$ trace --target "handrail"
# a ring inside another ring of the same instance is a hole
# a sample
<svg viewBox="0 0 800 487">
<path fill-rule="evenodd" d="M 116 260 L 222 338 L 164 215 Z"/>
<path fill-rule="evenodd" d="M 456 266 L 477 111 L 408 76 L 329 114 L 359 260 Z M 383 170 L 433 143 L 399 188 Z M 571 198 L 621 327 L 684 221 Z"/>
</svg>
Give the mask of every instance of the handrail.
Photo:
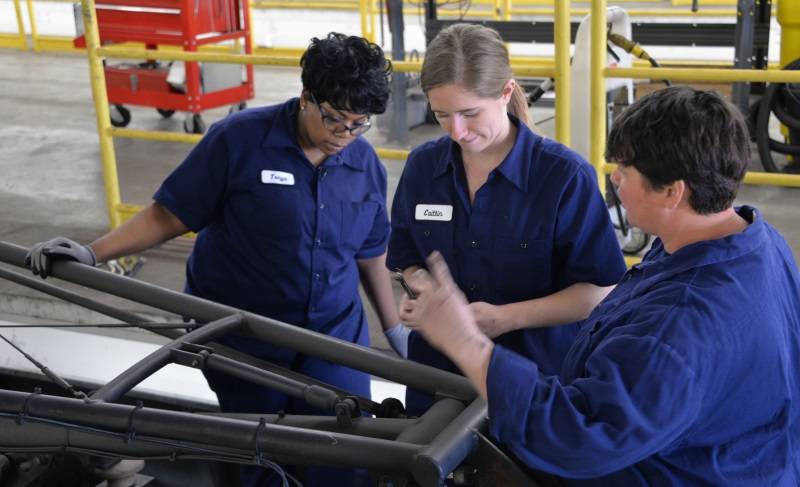
<svg viewBox="0 0 800 487">
<path fill-rule="evenodd" d="M 591 129 L 590 152 L 590 162 L 596 167 L 601 188 L 605 190 L 606 175 L 612 173 L 616 165 L 605 160 L 607 121 L 605 109 L 606 78 L 643 78 L 694 81 L 775 82 L 800 82 L 800 71 L 731 69 L 727 70 L 711 69 L 677 68 L 614 68 L 606 67 L 606 53 L 604 47 L 607 42 L 607 0 L 592 0 L 591 11 L 592 18 L 591 87 L 591 106 L 590 123 Z M 791 187 L 800 187 L 800 175 L 780 174 L 748 171 L 744 179 L 744 184 L 772 185 Z M 628 265 L 638 262 L 638 258 L 625 258 Z"/>
<path fill-rule="evenodd" d="M 439 9 L 437 14 L 443 17 L 474 18 L 485 18 L 495 20 L 510 20 L 515 16 L 538 16 L 555 17 L 557 10 L 563 3 L 558 0 L 473 0 L 470 4 L 470 9 L 465 11 L 457 10 Z M 353 10 L 360 12 L 362 36 L 373 42 L 376 42 L 376 20 L 377 12 L 376 3 L 382 0 L 259 0 L 251 3 L 250 8 Z M 33 50 L 37 52 L 46 51 L 78 51 L 72 45 L 72 39 L 61 36 L 41 36 L 37 30 L 32 0 L 25 0 L 27 4 Z M 630 17 L 640 16 L 657 17 L 664 16 L 677 17 L 736 17 L 737 11 L 729 9 L 704 8 L 696 12 L 690 10 L 637 8 L 625 10 Z M 27 40 L 19 6 L 20 0 L 13 0 L 17 10 L 19 34 L 0 34 L 0 46 L 27 50 Z M 404 8 L 403 13 L 409 15 L 417 15 L 425 9 L 421 3 L 414 5 L 409 1 L 410 6 Z M 566 10 L 570 16 L 584 16 L 590 13 L 591 9 L 583 8 L 571 8 Z M 56 3 L 74 3 L 74 0 L 38 0 Z M 713 5 L 725 5 L 736 4 L 733 0 L 718 2 Z M 672 5 L 689 5 L 691 0 L 676 3 L 676 0 L 672 0 Z M 667 3 L 666 0 L 649 0 L 641 3 Z M 616 3 L 634 2 L 636 0 L 620 0 Z M 530 6 L 548 6 L 552 7 L 526 8 Z M 252 29 L 251 33 L 255 39 L 256 29 Z M 3 38 L 11 41 L 3 42 Z"/>
<path fill-rule="evenodd" d="M 102 47 L 99 41 L 93 0 L 83 0 L 82 7 L 85 25 L 92 27 L 86 31 L 87 48 L 89 54 L 101 149 L 106 186 L 108 210 L 111 227 L 115 228 L 140 210 L 142 206 L 126 204 L 121 201 L 115 155 L 113 151 L 113 137 L 131 138 L 189 143 L 198 143 L 200 135 L 168 133 L 117 128 L 110 126 L 104 69 L 96 61 L 104 57 L 117 58 L 156 59 L 167 61 L 211 62 L 293 67 L 298 67 L 298 58 L 293 56 L 271 56 L 206 52 L 189 52 L 173 49 L 135 49 L 123 46 Z M 557 77 L 561 84 L 559 89 L 569 90 L 569 42 L 559 55 L 561 67 L 558 76 L 554 67 L 546 66 L 514 66 L 515 76 Z M 569 17 L 563 9 L 555 27 L 556 37 L 569 40 Z M 410 151 L 405 150 L 375 148 L 379 158 L 406 159 Z M 396 72 L 420 72 L 421 62 L 395 61 L 392 66 Z M 569 141 L 569 115 L 560 118 L 557 128 L 556 139 Z M 562 97 L 557 108 L 568 114 L 569 106 L 568 97 Z M 91 8 L 85 5 L 91 1 Z M 88 7 L 92 12 L 85 12 Z"/>
<path fill-rule="evenodd" d="M 170 49 L 165 50 L 137 49 L 119 46 L 101 47 L 96 22 L 91 17 L 94 13 L 93 0 L 82 0 L 84 24 L 93 28 L 87 30 L 87 46 L 91 47 L 89 55 L 96 109 L 111 226 L 115 228 L 141 207 L 120 202 L 115 156 L 113 150 L 113 137 L 132 138 L 188 143 L 197 143 L 201 137 L 196 135 L 114 128 L 110 124 L 101 57 L 172 60 L 298 67 L 298 57 L 233 54 L 210 52 L 188 52 Z M 606 131 L 605 78 L 661 79 L 705 81 L 800 82 L 800 73 L 780 70 L 763 70 L 692 68 L 609 68 L 605 67 L 606 22 L 606 0 L 592 0 L 592 11 L 599 13 L 592 16 L 592 43 L 590 123 L 590 160 L 597 170 L 599 186 L 604 189 L 606 175 L 613 171 L 614 165 L 607 163 L 604 158 Z M 570 12 L 572 12 L 570 0 L 561 0 L 556 5 L 554 28 L 556 59 L 554 65 L 513 65 L 515 76 L 555 78 L 557 93 L 570 93 L 569 64 Z M 570 145 L 569 96 L 556 97 L 556 139 L 565 144 Z M 745 184 L 761 184 L 800 187 L 800 176 L 751 172 L 745 179 Z M 405 159 L 410 151 L 406 150 L 376 148 L 379 157 L 394 159 Z M 398 72 L 420 72 L 421 62 L 394 61 L 394 69 Z M 94 43 L 89 43 L 90 31 L 94 31 Z M 363 7 L 374 0 L 359 0 Z M 87 4 L 92 4 L 91 12 L 87 12 Z"/>
<path fill-rule="evenodd" d="M 17 33 L 0 34 L 0 46 L 10 48 L 24 50 L 28 50 L 27 38 L 25 32 L 21 9 L 20 0 L 13 0 L 17 24 Z"/>
</svg>

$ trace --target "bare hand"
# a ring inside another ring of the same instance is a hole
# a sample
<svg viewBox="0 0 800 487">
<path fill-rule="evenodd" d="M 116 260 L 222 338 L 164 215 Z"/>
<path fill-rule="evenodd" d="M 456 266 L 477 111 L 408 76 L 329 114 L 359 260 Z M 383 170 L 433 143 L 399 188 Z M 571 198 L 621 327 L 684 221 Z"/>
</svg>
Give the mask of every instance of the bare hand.
<svg viewBox="0 0 800 487">
<path fill-rule="evenodd" d="M 484 302 L 472 302 L 469 306 L 477 325 L 482 332 L 490 338 L 494 338 L 509 331 L 504 325 L 505 321 L 502 316 L 500 307 Z"/>
<path fill-rule="evenodd" d="M 408 327 L 416 329 L 422 333 L 431 345 L 444 350 L 459 342 L 467 335 L 481 334 L 473 317 L 466 299 L 452 279 L 444 259 L 435 251 L 428 259 L 428 266 L 431 272 L 421 269 L 413 272 L 409 283 L 419 296 L 413 301 L 404 296 L 401 302 L 401 317 Z"/>
<path fill-rule="evenodd" d="M 487 387 L 486 383 L 489 365 L 495 344 L 478 328 L 467 300 L 454 282 L 443 258 L 438 252 L 433 252 L 427 261 L 430 272 L 419 270 L 414 273 L 409 281 L 415 291 L 419 291 L 419 296 L 414 300 L 415 326 L 431 345 L 439 349 L 453 361 L 472 382 L 481 396 L 487 399 Z"/>
<path fill-rule="evenodd" d="M 401 298 L 399 305 L 399 316 L 401 321 L 408 327 L 413 329 L 417 327 L 418 317 L 420 309 L 420 301 L 417 299 L 410 299 L 405 293 Z M 418 295 L 421 294 L 418 290 L 414 290 Z"/>
</svg>

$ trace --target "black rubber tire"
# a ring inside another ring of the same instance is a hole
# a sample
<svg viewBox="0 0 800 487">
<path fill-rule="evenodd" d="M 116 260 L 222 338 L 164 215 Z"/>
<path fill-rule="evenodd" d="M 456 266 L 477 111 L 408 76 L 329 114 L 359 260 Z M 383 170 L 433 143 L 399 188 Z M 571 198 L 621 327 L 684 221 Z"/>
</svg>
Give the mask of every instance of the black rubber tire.
<svg viewBox="0 0 800 487">
<path fill-rule="evenodd" d="M 173 116 L 175 112 L 175 110 L 156 108 L 157 112 L 164 118 L 169 118 Z"/>
<path fill-rule="evenodd" d="M 110 122 L 112 126 L 119 127 L 126 127 L 130 123 L 131 119 L 131 114 L 129 110 L 121 105 L 115 104 L 109 107 L 110 115 Z"/>
<path fill-rule="evenodd" d="M 189 118 L 184 121 L 184 128 L 187 133 L 202 134 L 206 132 L 206 126 L 200 114 L 194 114 Z"/>
</svg>

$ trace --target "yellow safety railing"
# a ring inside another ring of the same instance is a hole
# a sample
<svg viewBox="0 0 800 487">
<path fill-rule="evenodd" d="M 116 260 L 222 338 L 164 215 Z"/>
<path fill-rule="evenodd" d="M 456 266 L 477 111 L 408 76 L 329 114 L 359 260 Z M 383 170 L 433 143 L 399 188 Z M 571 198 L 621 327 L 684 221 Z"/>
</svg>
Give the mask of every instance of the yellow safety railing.
<svg viewBox="0 0 800 487">
<path fill-rule="evenodd" d="M 592 0 L 591 13 L 591 58 L 590 79 L 591 89 L 590 116 L 590 162 L 596 167 L 601 188 L 605 190 L 605 176 L 612 172 L 617 165 L 607 162 L 604 157 L 607 135 L 606 88 L 606 78 L 666 79 L 684 81 L 715 81 L 732 82 L 736 81 L 759 82 L 800 82 L 800 71 L 768 71 L 745 69 L 722 70 L 710 69 L 678 68 L 612 68 L 606 66 L 607 22 L 607 0 Z M 759 172 L 748 172 L 744 180 L 744 184 L 752 184 L 800 187 L 800 175 L 795 175 Z M 635 258 L 626 259 L 629 265 L 639 260 Z"/>
<path fill-rule="evenodd" d="M 15 10 L 18 32 L 16 33 L 0 33 L 0 47 L 24 50 L 28 50 L 27 36 L 25 32 L 20 2 L 19 0 L 13 0 L 13 5 Z"/>
<path fill-rule="evenodd" d="M 446 4 L 437 9 L 437 15 L 443 18 L 482 18 L 496 20 L 510 20 L 515 16 L 541 16 L 555 18 L 557 9 L 563 8 L 563 2 L 556 0 L 472 0 L 466 9 L 457 8 L 460 3 Z M 311 9 L 359 11 L 361 22 L 361 35 L 375 43 L 377 34 L 376 24 L 379 13 L 378 3 L 385 0 L 253 0 L 249 8 L 270 9 Z M 692 0 L 616 0 L 623 4 L 633 2 L 653 5 L 653 8 L 643 8 L 625 9 L 629 16 L 685 16 L 700 17 L 719 16 L 736 17 L 736 9 L 702 8 L 696 13 L 688 9 L 655 8 L 656 4 L 677 6 L 690 5 Z M 73 39 L 61 36 L 41 36 L 36 26 L 33 0 L 26 0 L 32 40 L 33 51 L 78 51 L 72 44 Z M 0 34 L 0 46 L 28 50 L 19 0 L 13 0 L 17 14 L 19 32 L 15 34 Z M 272 48 L 262 47 L 253 42 L 253 52 L 258 55 L 299 56 L 304 48 Z M 409 15 L 422 15 L 424 11 L 424 1 L 408 0 L 402 12 Z M 736 5 L 735 0 L 700 0 L 700 6 Z M 571 8 L 566 11 L 572 16 L 584 16 L 591 12 L 589 8 Z M 36 0 L 49 2 L 74 3 L 74 0 Z M 553 66 L 552 59 L 542 58 L 543 63 Z M 257 29 L 251 27 L 251 35 L 255 42 Z M 589 6 L 589 0 L 575 2 Z"/>
<path fill-rule="evenodd" d="M 102 48 L 99 37 L 94 0 L 81 0 L 81 11 L 84 21 L 86 42 L 95 107 L 110 226 L 116 228 L 139 211 L 142 207 L 121 202 L 116 157 L 113 144 L 113 137 L 188 143 L 196 143 L 201 139 L 201 135 L 116 128 L 111 125 L 103 62 L 104 57 L 113 58 L 175 60 L 194 62 L 232 63 L 270 66 L 283 66 L 298 67 L 298 60 L 296 56 L 285 57 L 201 52 L 186 52 L 178 50 L 154 50 L 131 48 L 120 45 Z M 569 59 L 570 37 L 569 0 L 564 0 L 557 11 L 554 36 L 558 43 L 555 66 L 515 66 L 514 73 L 519 76 L 556 78 L 556 90 L 568 93 L 570 89 Z M 556 117 L 556 138 L 565 144 L 569 144 L 569 97 L 558 97 L 556 101 L 556 112 L 563 115 Z M 404 160 L 411 151 L 405 150 L 375 148 L 379 157 Z M 395 72 L 419 72 L 422 64 L 418 62 L 392 61 Z"/>
<path fill-rule="evenodd" d="M 119 183 L 113 141 L 115 137 L 190 143 L 196 143 L 202 136 L 196 135 L 115 128 L 111 126 L 102 57 L 170 60 L 298 67 L 297 57 L 268 56 L 122 48 L 118 46 L 104 47 L 100 45 L 93 0 L 82 0 L 81 7 L 86 29 L 86 40 L 97 121 L 110 224 L 113 229 L 140 210 L 140 206 L 123 203 L 120 198 Z M 604 157 L 607 129 L 606 78 L 665 79 L 688 81 L 800 82 L 800 72 L 773 70 L 762 71 L 750 70 L 679 68 L 606 68 L 607 23 L 606 0 L 591 0 L 591 26 L 592 32 L 590 82 L 591 97 L 590 108 L 590 162 L 596 167 L 601 188 L 605 189 L 605 176 L 613 171 L 615 165 L 608 163 Z M 556 49 L 555 66 L 514 66 L 515 76 L 544 77 L 555 77 L 557 93 L 570 93 L 570 0 L 560 0 L 555 6 L 554 36 Z M 800 176 L 750 171 L 745 178 L 745 184 L 758 184 L 800 187 Z M 570 110 L 570 96 L 558 96 L 556 100 L 556 139 L 569 146 Z M 410 151 L 376 148 L 379 157 L 404 160 Z M 419 72 L 421 63 L 396 61 L 393 68 L 398 72 Z M 629 264 L 637 260 L 631 257 Z"/>
</svg>

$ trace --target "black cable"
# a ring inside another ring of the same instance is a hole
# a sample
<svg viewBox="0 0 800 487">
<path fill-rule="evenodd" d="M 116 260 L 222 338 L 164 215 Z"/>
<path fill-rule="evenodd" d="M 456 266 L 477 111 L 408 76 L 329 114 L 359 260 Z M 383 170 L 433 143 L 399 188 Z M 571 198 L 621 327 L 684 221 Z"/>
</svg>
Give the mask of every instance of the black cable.
<svg viewBox="0 0 800 487">
<path fill-rule="evenodd" d="M 637 58 L 648 61 L 653 67 L 660 68 L 660 64 L 645 51 L 639 44 L 632 41 L 617 33 L 609 32 L 608 35 L 608 41 L 616 45 Z M 663 82 L 668 86 L 672 86 L 671 81 L 664 79 Z"/>
<path fill-rule="evenodd" d="M 0 337 L 21 354 L 30 362 L 35 366 L 48 378 L 58 386 L 71 394 L 76 398 L 81 399 L 85 398 L 85 393 L 82 392 L 76 389 L 69 383 L 47 367 L 36 360 L 35 358 L 28 354 L 19 347 L 0 333 Z"/>
<path fill-rule="evenodd" d="M 531 91 L 525 94 L 529 105 L 529 106 L 534 104 L 548 91 L 553 87 L 555 82 L 554 78 L 548 78 Z"/>
<path fill-rule="evenodd" d="M 757 145 L 760 158 L 765 171 L 775 173 L 779 172 L 800 173 L 800 165 L 796 162 L 779 169 L 772 156 L 772 151 L 787 155 L 800 156 L 800 140 L 793 140 L 788 144 L 772 139 L 769 133 L 769 124 L 770 114 L 774 113 L 781 122 L 796 133 L 800 133 L 800 113 L 793 113 L 785 108 L 787 97 L 795 101 L 796 94 L 792 92 L 791 83 L 769 83 L 759 103 L 755 127 Z M 784 67 L 783 70 L 800 70 L 800 57 Z"/>
</svg>

